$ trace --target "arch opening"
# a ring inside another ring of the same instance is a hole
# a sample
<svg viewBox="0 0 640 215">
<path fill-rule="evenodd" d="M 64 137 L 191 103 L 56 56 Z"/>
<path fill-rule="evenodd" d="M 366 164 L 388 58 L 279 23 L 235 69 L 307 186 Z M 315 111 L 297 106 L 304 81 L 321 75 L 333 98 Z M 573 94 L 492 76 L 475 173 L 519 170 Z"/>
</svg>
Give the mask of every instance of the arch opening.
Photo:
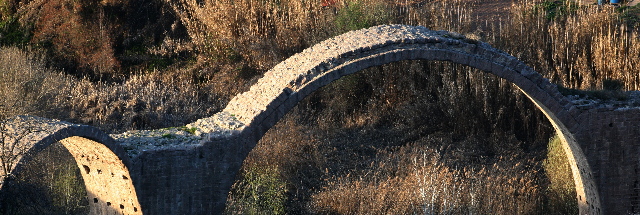
<svg viewBox="0 0 640 215">
<path fill-rule="evenodd" d="M 46 213 L 69 214 L 88 214 L 89 203 L 86 198 L 87 194 L 83 179 L 74 158 L 61 143 L 54 143 L 35 155 L 13 178 L 2 190 L 3 199 L 2 214 L 42 214 Z"/>
<path fill-rule="evenodd" d="M 457 64 L 466 65 L 495 75 L 513 84 L 526 94 L 547 117 L 561 138 L 575 180 L 578 205 L 581 214 L 599 214 L 600 208 L 599 198 L 589 165 L 582 151 L 570 133 L 579 125 L 570 111 L 571 105 L 557 90 L 554 85 L 517 59 L 478 41 L 470 41 L 458 35 L 446 32 L 437 32 L 419 27 L 395 25 L 397 26 L 380 26 L 348 33 L 326 41 L 284 61 L 269 72 L 249 91 L 235 97 L 224 111 L 236 116 L 247 125 L 244 133 L 249 133 L 248 144 L 249 151 L 263 134 L 299 102 L 304 98 L 320 88 L 344 76 L 352 74 L 367 68 L 404 60 L 450 61 Z M 379 34 L 366 41 L 359 41 L 355 38 L 371 37 L 371 31 Z M 246 101 L 249 97 L 256 101 Z M 295 69 L 296 64 L 302 68 Z M 280 81 L 274 81 L 274 79 L 285 79 Z"/>
<path fill-rule="evenodd" d="M 60 143 L 65 146 L 74 157 L 78 167 L 82 166 L 86 171 L 81 171 L 84 183 L 87 190 L 87 198 L 95 200 L 89 204 L 91 210 L 90 214 L 140 214 L 137 210 L 140 206 L 137 197 L 135 188 L 131 180 L 127 180 L 131 177 L 128 169 L 118 156 L 112 152 L 109 148 L 102 144 L 92 140 L 76 136 L 62 139 Z M 116 175 L 121 177 L 114 177 Z"/>
<path fill-rule="evenodd" d="M 440 191 L 457 187 L 462 191 L 448 196 L 435 195 L 479 211 L 486 210 L 490 202 L 522 202 L 523 207 L 536 205 L 540 190 L 525 183 L 519 184 L 506 180 L 499 182 L 485 180 L 490 175 L 499 179 L 497 169 L 514 174 L 512 178 L 527 182 L 532 173 L 522 174 L 523 166 L 533 165 L 533 161 L 519 162 L 500 149 L 500 145 L 529 154 L 539 146 L 515 146 L 524 143 L 522 139 L 541 134 L 520 134 L 493 132 L 488 136 L 482 136 L 487 128 L 501 125 L 479 126 L 498 111 L 498 106 L 514 105 L 519 101 L 527 102 L 522 109 L 537 110 L 524 94 L 513 95 L 514 99 L 487 109 L 494 114 L 473 110 L 483 108 L 480 100 L 467 100 L 469 96 L 483 97 L 491 93 L 520 92 L 514 87 L 502 92 L 495 88 L 510 83 L 500 80 L 494 76 L 455 65 L 458 71 L 435 72 L 441 62 L 409 61 L 388 64 L 356 73 L 342 78 L 318 90 L 303 100 L 267 133 L 245 163 L 243 174 L 244 181 L 238 181 L 235 189 L 229 198 L 228 210 L 242 210 L 238 186 L 251 186 L 245 181 L 256 180 L 259 174 L 267 176 L 276 172 L 308 182 L 288 181 L 290 192 L 303 193 L 302 187 L 311 186 L 315 181 L 329 179 L 326 191 L 322 186 L 314 187 L 317 193 L 309 196 L 289 196 L 289 198 L 308 199 L 308 204 L 318 204 L 316 209 L 326 212 L 347 213 L 339 210 L 340 205 L 328 199 L 343 202 L 355 201 L 357 195 L 369 199 L 360 205 L 372 204 L 368 211 L 358 210 L 354 213 L 394 213 L 389 211 L 374 211 L 373 204 L 382 205 L 388 204 L 399 205 L 400 200 L 406 203 L 431 205 L 434 213 L 438 212 L 436 202 L 430 198 L 422 198 L 419 204 L 417 196 L 408 196 L 404 190 Z M 495 190 L 510 188 L 532 191 L 516 199 L 509 199 L 507 192 L 495 192 L 488 186 L 495 186 Z M 465 193 L 478 196 L 482 195 L 481 189 L 487 193 L 494 192 L 494 196 L 473 201 Z M 495 209 L 494 213 L 516 213 L 507 209 Z M 304 173 L 293 174 L 286 169 L 304 169 Z M 442 82 L 457 80 L 462 80 L 458 83 L 443 86 Z M 385 194 L 396 196 L 393 200 L 382 201 Z M 505 123 L 508 117 L 502 117 L 491 124 Z M 452 95 L 457 88 L 469 94 Z M 501 141 L 515 141 L 512 146 L 501 145 Z M 498 165 L 495 169 L 487 169 L 487 162 Z M 544 131 L 553 131 L 551 124 L 546 123 Z M 470 87 L 458 86 L 467 84 L 468 79 L 473 79 Z M 542 147 L 546 148 L 548 137 L 543 138 Z M 547 121 L 539 111 L 535 116 Z M 456 175 L 467 175 L 466 179 L 456 178 Z M 527 117 L 516 113 L 513 117 L 522 118 Z M 531 120 L 527 126 L 538 125 Z M 484 83 L 492 87 L 475 86 Z M 296 211 L 292 213 L 309 213 L 309 211 Z M 499 98 L 488 98 L 488 103 Z M 276 170 L 271 166 L 279 166 L 281 170 Z M 430 183 L 430 179 L 443 183 Z M 456 184 L 453 180 L 466 180 Z M 374 189 L 378 193 L 365 193 Z M 526 123 L 520 118 L 517 124 Z M 469 122 L 468 125 L 451 125 Z M 468 205 L 472 202 L 485 205 Z M 426 181 L 417 177 L 422 174 Z M 446 108 L 456 104 L 457 108 Z M 380 178 L 376 183 L 372 177 Z M 407 211 L 395 213 L 413 213 Z M 457 159 L 453 156 L 464 156 Z"/>
<path fill-rule="evenodd" d="M 18 188 L 22 185 L 26 185 L 30 188 L 38 188 L 34 185 L 46 185 L 30 177 L 35 174 L 48 175 L 53 183 L 49 183 L 54 191 L 68 196 L 45 196 L 45 198 L 59 198 L 54 201 L 54 205 L 44 202 L 45 206 L 52 208 L 58 207 L 55 202 L 71 199 L 69 195 L 77 195 L 84 196 L 81 203 L 74 205 L 63 205 L 62 213 L 83 214 L 140 214 L 140 204 L 132 180 L 127 180 L 131 177 L 128 168 L 128 159 L 119 146 L 114 144 L 112 139 L 95 128 L 87 126 L 75 126 L 67 123 L 42 118 L 25 116 L 19 116 L 2 123 L 9 128 L 2 130 L 10 135 L 12 130 L 24 134 L 14 141 L 5 139 L 5 148 L 21 149 L 10 154 L 3 153 L 0 161 L 9 165 L 8 178 L 3 177 L 1 196 L 4 200 L 10 198 L 13 187 Z M 34 208 L 26 202 L 22 204 L 25 208 L 18 208 L 7 205 L 0 205 L 1 210 L 10 214 L 14 212 L 36 213 L 43 208 Z M 63 163 L 68 172 L 59 172 L 59 166 L 51 165 L 43 166 L 41 160 Z M 33 195 L 31 201 L 43 201 L 41 196 Z M 58 157 L 46 157 L 53 154 Z"/>
</svg>

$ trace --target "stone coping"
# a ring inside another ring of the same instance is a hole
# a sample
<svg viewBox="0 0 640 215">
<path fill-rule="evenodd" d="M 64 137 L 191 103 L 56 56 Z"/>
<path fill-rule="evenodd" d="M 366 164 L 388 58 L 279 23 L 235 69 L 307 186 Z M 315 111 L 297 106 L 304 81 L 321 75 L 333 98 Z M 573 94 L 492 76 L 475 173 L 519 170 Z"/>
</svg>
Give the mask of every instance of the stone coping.
<svg viewBox="0 0 640 215">
<path fill-rule="evenodd" d="M 220 140 L 232 138 L 246 127 L 232 115 L 226 112 L 220 112 L 210 117 L 199 119 L 195 122 L 186 125 L 181 127 L 173 127 L 150 130 L 137 130 L 129 131 L 119 134 L 110 134 L 110 136 L 124 148 L 129 157 L 133 158 L 144 152 L 150 151 L 171 150 L 182 150 L 201 145 L 205 143 Z"/>
<path fill-rule="evenodd" d="M 604 96 L 600 98 L 592 96 L 584 95 L 567 95 L 565 96 L 576 108 L 584 110 L 593 109 L 621 110 L 632 109 L 640 109 L 640 91 L 599 91 L 599 93 L 606 93 L 614 95 L 608 97 Z"/>
</svg>

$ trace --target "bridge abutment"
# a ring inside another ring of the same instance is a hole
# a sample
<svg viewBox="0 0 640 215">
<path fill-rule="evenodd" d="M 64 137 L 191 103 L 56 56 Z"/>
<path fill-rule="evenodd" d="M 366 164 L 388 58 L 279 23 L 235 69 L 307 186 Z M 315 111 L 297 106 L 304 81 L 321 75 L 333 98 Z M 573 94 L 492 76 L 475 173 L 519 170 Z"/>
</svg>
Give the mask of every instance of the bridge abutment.
<svg viewBox="0 0 640 215">
<path fill-rule="evenodd" d="M 580 122 L 580 129 L 576 132 L 575 137 L 583 151 L 593 171 L 593 177 L 597 184 L 600 195 L 603 214 L 633 214 L 640 213 L 640 132 L 640 109 L 636 108 L 595 108 L 581 111 L 579 118 Z"/>
</svg>

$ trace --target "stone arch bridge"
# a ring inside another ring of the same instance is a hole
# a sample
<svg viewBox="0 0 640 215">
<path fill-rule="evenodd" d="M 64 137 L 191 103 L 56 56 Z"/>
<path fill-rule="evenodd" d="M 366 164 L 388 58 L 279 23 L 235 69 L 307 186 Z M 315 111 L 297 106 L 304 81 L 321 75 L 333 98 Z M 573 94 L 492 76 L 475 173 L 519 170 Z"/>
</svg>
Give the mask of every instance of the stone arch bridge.
<svg viewBox="0 0 640 215">
<path fill-rule="evenodd" d="M 12 179 L 34 155 L 53 143 L 60 141 L 73 154 L 86 184 L 91 214 L 219 214 L 224 208 L 227 194 L 245 157 L 268 130 L 302 99 L 316 90 L 343 76 L 371 67 L 404 60 L 419 60 L 448 61 L 473 67 L 507 80 L 523 91 L 548 118 L 563 141 L 563 146 L 570 163 L 576 187 L 580 214 L 623 214 L 640 212 L 640 141 L 640 109 L 624 104 L 591 103 L 586 105 L 559 93 L 557 87 L 518 59 L 484 43 L 466 38 L 458 34 L 419 27 L 399 25 L 385 25 L 346 33 L 322 42 L 282 62 L 269 71 L 248 91 L 236 96 L 223 111 L 182 127 L 129 132 L 108 135 L 93 127 L 30 116 L 19 116 L 3 122 L 3 136 L 2 155 L 12 154 L 16 156 L 0 156 L 2 163 L 0 188 L 10 186 Z"/>
</svg>

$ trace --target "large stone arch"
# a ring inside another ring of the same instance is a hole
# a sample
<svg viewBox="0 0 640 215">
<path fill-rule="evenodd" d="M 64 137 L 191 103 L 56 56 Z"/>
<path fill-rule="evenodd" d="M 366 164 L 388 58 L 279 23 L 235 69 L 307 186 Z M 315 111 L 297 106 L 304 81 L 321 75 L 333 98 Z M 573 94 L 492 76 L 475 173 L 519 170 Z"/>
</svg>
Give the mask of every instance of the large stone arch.
<svg viewBox="0 0 640 215">
<path fill-rule="evenodd" d="M 562 95 L 558 92 L 557 87 L 518 59 L 485 43 L 465 38 L 459 34 L 442 31 L 433 31 L 423 27 L 399 25 L 385 25 L 351 32 L 326 40 L 293 56 L 277 65 L 269 71 L 248 91 L 238 95 L 231 101 L 221 114 L 229 114 L 246 126 L 242 132 L 245 144 L 239 148 L 243 151 L 240 156 L 246 156 L 266 132 L 271 127 L 301 100 L 316 90 L 343 76 L 357 72 L 366 68 L 404 60 L 425 60 L 448 61 L 473 67 L 507 80 L 515 85 L 531 99 L 548 118 L 563 141 L 564 148 L 572 169 L 576 188 L 580 214 L 599 214 L 601 206 L 599 196 L 588 161 L 573 135 L 579 130 L 576 118 L 576 108 Z"/>
<path fill-rule="evenodd" d="M 111 137 L 94 127 L 83 125 L 77 125 L 50 119 L 28 116 L 18 116 L 3 122 L 4 141 L 3 150 L 11 149 L 11 152 L 4 152 L 0 159 L 5 165 L 0 171 L 4 176 L 0 178 L 0 188 L 10 185 L 12 177 L 20 173 L 28 162 L 32 160 L 35 155 L 52 144 L 59 142 L 72 154 L 82 174 L 87 191 L 88 199 L 90 206 L 90 214 L 143 214 L 140 206 L 129 170 L 131 162 L 122 147 L 116 144 Z M 16 156 L 8 157 L 9 153 Z"/>
</svg>

